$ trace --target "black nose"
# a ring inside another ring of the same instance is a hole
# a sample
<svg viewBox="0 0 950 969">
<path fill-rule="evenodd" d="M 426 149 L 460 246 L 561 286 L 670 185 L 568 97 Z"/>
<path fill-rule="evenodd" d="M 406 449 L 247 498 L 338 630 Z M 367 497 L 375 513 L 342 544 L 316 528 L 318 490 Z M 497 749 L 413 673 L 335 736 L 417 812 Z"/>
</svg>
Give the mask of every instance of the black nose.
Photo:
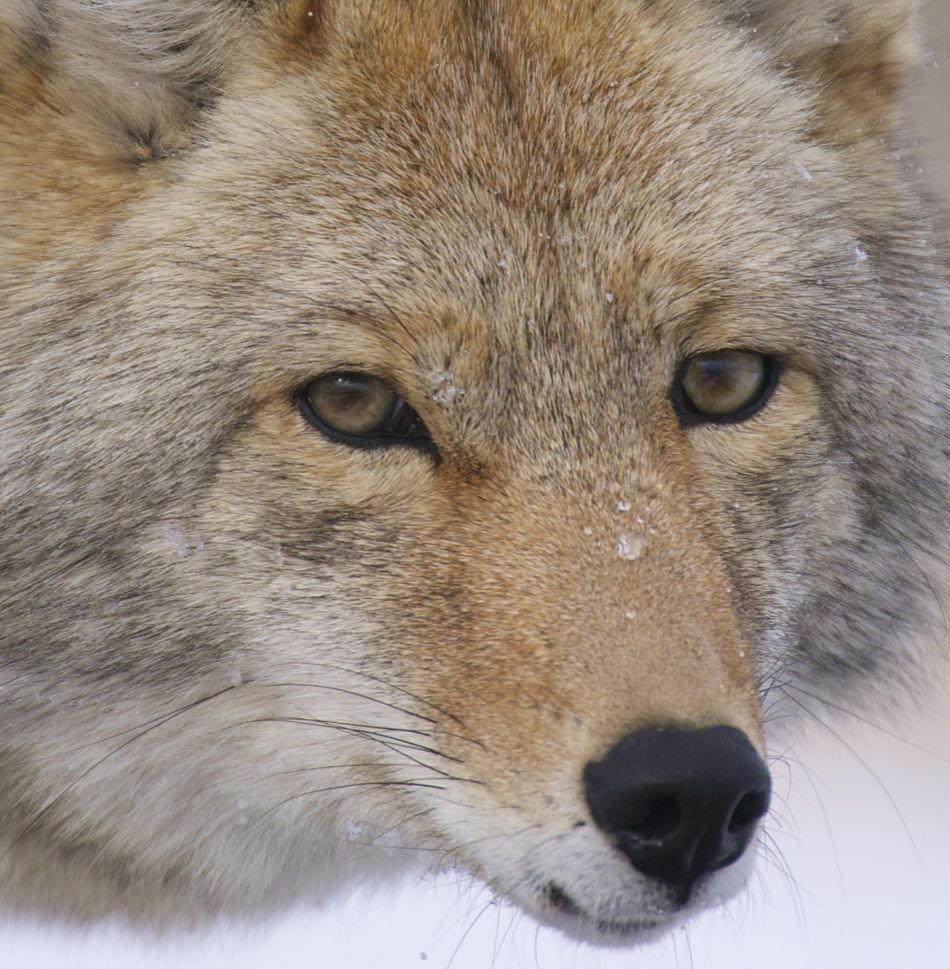
<svg viewBox="0 0 950 969">
<path fill-rule="evenodd" d="M 638 871 L 670 885 L 680 906 L 687 903 L 697 880 L 706 873 L 728 866 L 742 855 L 769 806 L 771 784 L 768 769 L 743 732 L 731 727 L 719 726 L 700 730 L 672 729 L 645 729 L 626 736 L 599 761 L 587 764 L 584 773 L 585 796 L 595 823 L 606 832 Z"/>
</svg>

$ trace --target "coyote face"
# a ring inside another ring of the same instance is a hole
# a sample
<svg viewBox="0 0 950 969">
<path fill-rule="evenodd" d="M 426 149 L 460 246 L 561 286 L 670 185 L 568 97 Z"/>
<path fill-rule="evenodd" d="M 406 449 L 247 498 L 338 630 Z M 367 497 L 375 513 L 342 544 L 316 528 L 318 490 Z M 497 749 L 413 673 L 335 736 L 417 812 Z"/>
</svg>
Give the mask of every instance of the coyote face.
<svg viewBox="0 0 950 969">
<path fill-rule="evenodd" d="M 0 172 L 6 233 L 0 244 L 3 672 L 0 877 L 5 904 L 85 919 L 116 913 L 151 924 L 272 910 L 417 858 L 469 871 L 539 920 L 596 943 L 639 941 L 732 894 L 745 882 L 770 794 L 766 741 L 770 718 L 873 687 L 890 692 L 911 682 L 912 653 L 936 606 L 933 561 L 947 514 L 946 291 L 916 199 L 904 180 L 891 124 L 897 85 L 909 55 L 904 4 L 813 2 L 426 2 L 101 3 L 0 1 Z"/>
</svg>

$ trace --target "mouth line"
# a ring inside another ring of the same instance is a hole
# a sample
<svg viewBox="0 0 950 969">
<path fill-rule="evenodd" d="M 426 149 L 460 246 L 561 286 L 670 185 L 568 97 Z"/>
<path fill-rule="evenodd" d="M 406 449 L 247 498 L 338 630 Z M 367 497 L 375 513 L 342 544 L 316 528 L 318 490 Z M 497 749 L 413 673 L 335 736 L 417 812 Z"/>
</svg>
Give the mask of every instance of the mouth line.
<svg viewBox="0 0 950 969">
<path fill-rule="evenodd" d="M 543 888 L 542 895 L 548 904 L 563 914 L 580 917 L 588 917 L 577 904 L 558 884 L 551 882 Z"/>
<path fill-rule="evenodd" d="M 619 937 L 645 933 L 655 930 L 665 924 L 663 919 L 638 919 L 622 922 L 597 919 L 581 908 L 561 886 L 552 882 L 543 889 L 544 899 L 550 906 L 563 914 L 580 919 L 595 926 L 598 932 Z"/>
<path fill-rule="evenodd" d="M 626 922 L 599 921 L 595 923 L 598 931 L 610 935 L 621 937 L 644 934 L 660 928 L 664 923 L 660 921 L 651 921 L 635 920 Z"/>
</svg>

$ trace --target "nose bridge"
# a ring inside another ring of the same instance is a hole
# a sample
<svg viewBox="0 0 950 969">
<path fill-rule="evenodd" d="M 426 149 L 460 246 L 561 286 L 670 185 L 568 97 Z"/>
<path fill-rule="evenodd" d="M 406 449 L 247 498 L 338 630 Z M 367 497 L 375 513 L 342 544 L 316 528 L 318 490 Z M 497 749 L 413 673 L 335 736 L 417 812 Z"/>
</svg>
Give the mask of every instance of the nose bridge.
<svg viewBox="0 0 950 969">
<path fill-rule="evenodd" d="M 604 496 L 581 495 L 568 498 L 537 486 L 509 489 L 497 502 L 489 501 L 478 528 L 487 532 L 476 580 L 503 592 L 505 615 L 493 619 L 507 626 L 506 637 L 535 637 L 548 645 L 543 658 L 557 669 L 559 678 L 570 686 L 573 703 L 578 689 L 585 691 L 585 703 L 596 702 L 618 737 L 638 726 L 675 723 L 693 727 L 725 724 L 740 728 L 761 746 L 761 732 L 752 655 L 734 609 L 729 574 L 710 542 L 699 511 L 656 488 L 625 492 L 617 487 Z"/>
</svg>

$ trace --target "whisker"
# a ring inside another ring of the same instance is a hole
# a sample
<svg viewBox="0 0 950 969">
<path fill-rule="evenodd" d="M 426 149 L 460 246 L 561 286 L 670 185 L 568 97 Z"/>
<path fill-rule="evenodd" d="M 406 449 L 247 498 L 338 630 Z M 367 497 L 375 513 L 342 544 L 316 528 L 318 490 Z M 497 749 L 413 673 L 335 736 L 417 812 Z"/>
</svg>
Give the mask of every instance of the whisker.
<svg viewBox="0 0 950 969">
<path fill-rule="evenodd" d="M 763 830 L 762 835 L 763 839 L 760 845 L 761 849 L 767 860 L 771 862 L 780 873 L 790 893 L 799 925 L 803 930 L 806 926 L 806 912 L 803 895 L 807 894 L 812 898 L 811 894 L 807 893 L 799 881 L 794 875 L 790 866 L 780 846 L 773 836 L 767 831 Z"/>
<path fill-rule="evenodd" d="M 273 805 L 270 810 L 274 810 L 296 800 L 306 797 L 343 790 L 377 787 L 406 787 L 445 790 L 443 786 L 435 785 L 417 779 L 400 780 L 360 781 L 337 785 L 332 785 L 321 788 L 308 790 L 294 794 Z"/>
<path fill-rule="evenodd" d="M 409 733 L 419 736 L 428 736 L 427 732 L 393 728 L 389 728 L 373 725 L 343 722 L 304 717 L 261 717 L 240 721 L 230 727 L 256 723 L 280 723 L 299 726 L 322 727 L 373 739 L 386 738 L 387 742 L 404 748 L 432 754 L 453 762 L 462 763 L 460 759 L 418 742 L 402 737 L 391 736 L 395 733 Z"/>
<path fill-rule="evenodd" d="M 394 768 L 400 765 L 392 764 L 383 764 L 375 762 L 332 764 L 301 768 L 296 768 L 266 773 L 264 777 L 274 777 L 328 770 L 359 769 L 377 769 L 381 767 L 387 767 Z"/>
<path fill-rule="evenodd" d="M 102 765 L 141 738 L 180 716 L 235 689 L 232 685 L 191 702 L 162 717 L 147 721 L 147 725 L 136 734 L 103 756 L 70 782 L 60 793 L 49 801 L 30 819 L 25 828 L 19 832 L 0 857 L 6 857 L 27 835 L 36 830 L 41 821 L 62 802 L 75 787 Z"/>
<path fill-rule="evenodd" d="M 206 701 L 231 692 L 238 687 L 230 685 L 202 699 L 177 709 L 169 714 L 162 714 L 125 729 L 100 737 L 86 743 L 66 749 L 65 754 L 76 753 L 102 744 L 137 731 L 142 731 L 137 736 L 142 736 L 154 727 L 159 726 L 181 713 L 185 712 Z M 120 751 L 124 745 L 117 748 L 113 753 Z"/>
<path fill-rule="evenodd" d="M 851 718 L 917 751 L 944 763 L 950 764 L 950 758 L 940 754 L 910 740 L 872 720 L 854 711 L 832 701 L 818 694 L 796 685 L 791 687 L 797 692 L 835 711 Z"/>
<path fill-rule="evenodd" d="M 431 736 L 431 731 L 400 727 L 384 727 L 374 724 L 346 721 L 327 720 L 320 718 L 305 717 L 278 717 L 260 718 L 256 721 L 244 721 L 248 722 L 258 722 L 262 720 L 300 724 L 302 725 L 313 724 L 322 726 L 337 727 L 345 730 L 364 731 L 377 731 L 389 734 L 406 734 L 425 737 Z M 414 741 L 405 741 L 409 744 Z"/>
<path fill-rule="evenodd" d="M 493 905 L 498 904 L 493 897 L 488 903 L 486 903 L 467 928 L 454 949 L 446 965 L 446 969 L 450 969 L 454 961 L 466 940 L 472 931 L 484 915 Z"/>
<path fill-rule="evenodd" d="M 816 780 L 814 771 L 806 764 L 796 757 L 794 763 L 804 772 L 818 803 L 831 846 L 832 854 L 838 878 L 840 888 L 843 894 L 845 883 L 833 827 Z"/>
<path fill-rule="evenodd" d="M 297 768 L 271 772 L 263 776 L 273 777 L 322 771 L 326 770 L 357 769 L 374 769 L 385 768 L 394 769 L 402 765 L 376 762 L 368 762 L 364 763 L 336 764 Z M 481 784 L 485 782 L 469 778 L 462 777 L 442 770 L 410 757 L 413 763 L 442 777 L 446 780 L 464 783 L 472 783 Z"/>
<path fill-rule="evenodd" d="M 817 723 L 821 726 L 847 750 L 865 770 L 884 794 L 898 818 L 922 870 L 925 868 L 923 860 L 910 828 L 900 808 L 895 799 L 879 776 L 854 747 L 850 744 L 824 720 L 820 717 L 798 698 L 788 694 L 790 700 L 800 706 Z"/>
<path fill-rule="evenodd" d="M 278 688 L 287 687 L 302 687 L 340 693 L 375 703 L 411 717 L 433 724 L 439 723 L 434 719 L 372 696 L 344 688 L 322 684 L 294 682 L 263 683 L 256 681 L 255 685 Z"/>
<path fill-rule="evenodd" d="M 371 674 L 337 665 L 318 661 L 307 661 L 304 665 L 321 667 L 334 670 L 356 676 L 360 676 L 366 679 L 380 684 L 405 695 L 449 718 L 464 727 L 464 722 L 461 718 L 430 701 L 398 685 Z M 474 744 L 480 742 L 467 738 Z"/>
<path fill-rule="evenodd" d="M 494 969 L 503 947 L 505 943 L 513 931 L 516 923 L 518 912 L 511 912 L 509 915 L 508 925 L 500 939 L 497 938 L 497 929 L 496 932 L 496 942 L 493 948 L 492 960 L 490 969 Z M 499 905 L 499 919 L 502 911 L 502 906 Z"/>
<path fill-rule="evenodd" d="M 247 725 L 255 723 L 283 723 L 295 725 L 319 727 L 338 731 L 376 743 L 406 759 L 420 767 L 453 781 L 483 785 L 486 782 L 473 778 L 464 778 L 447 772 L 423 761 L 408 752 L 413 750 L 423 753 L 431 753 L 448 761 L 462 764 L 461 760 L 419 743 L 402 738 L 389 736 L 386 728 L 372 728 L 335 722 L 301 718 L 264 717 L 245 721 L 241 721 L 239 725 Z"/>
</svg>

